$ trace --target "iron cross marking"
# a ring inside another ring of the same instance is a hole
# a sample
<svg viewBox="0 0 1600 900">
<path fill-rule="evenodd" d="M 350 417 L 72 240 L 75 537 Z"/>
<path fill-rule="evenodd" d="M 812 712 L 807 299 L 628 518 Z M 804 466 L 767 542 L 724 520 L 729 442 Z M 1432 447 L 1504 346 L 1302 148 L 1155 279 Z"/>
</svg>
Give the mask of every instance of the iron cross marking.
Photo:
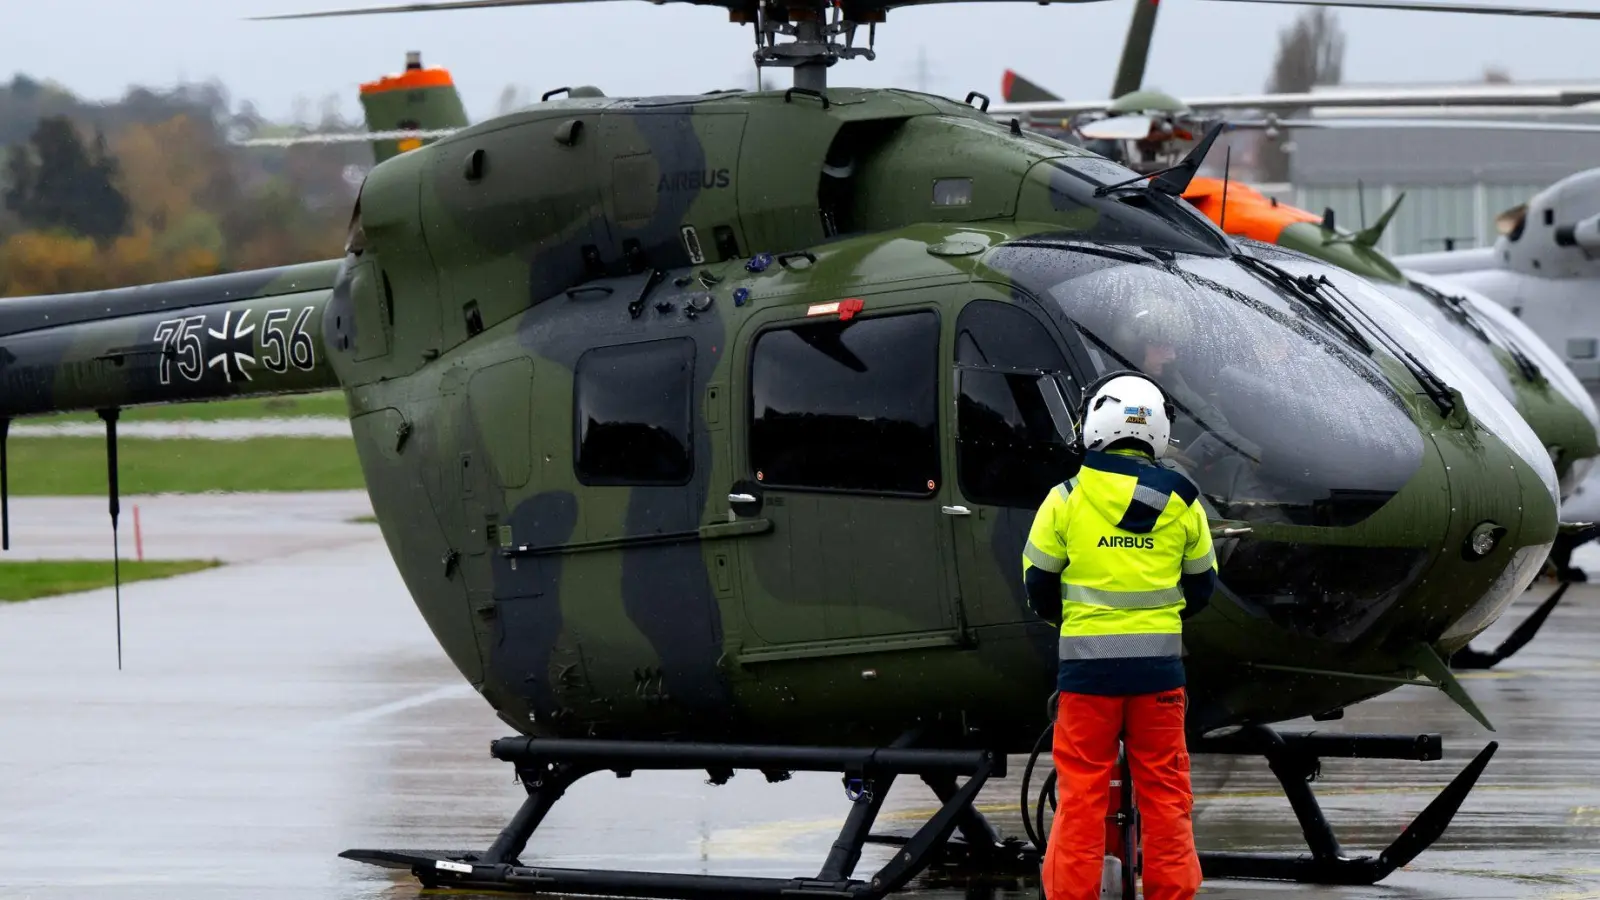
<svg viewBox="0 0 1600 900">
<path fill-rule="evenodd" d="M 245 309 L 236 321 L 232 319 L 232 310 L 225 312 L 221 330 L 207 328 L 207 334 L 212 340 L 208 349 L 214 351 L 206 363 L 209 368 L 219 368 L 227 381 L 231 383 L 237 379 L 252 380 L 244 365 L 256 365 L 254 335 L 256 324 L 246 322 L 251 310 Z"/>
</svg>

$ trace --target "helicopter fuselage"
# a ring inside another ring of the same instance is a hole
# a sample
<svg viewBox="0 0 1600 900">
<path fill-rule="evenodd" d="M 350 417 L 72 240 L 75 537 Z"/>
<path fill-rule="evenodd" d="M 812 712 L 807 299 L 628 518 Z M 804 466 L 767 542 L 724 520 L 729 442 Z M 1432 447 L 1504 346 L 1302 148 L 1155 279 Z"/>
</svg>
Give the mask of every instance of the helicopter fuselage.
<svg viewBox="0 0 1600 900">
<path fill-rule="evenodd" d="M 572 100 L 473 128 L 374 169 L 359 201 L 360 256 L 348 257 L 327 340 L 349 398 L 369 489 L 395 558 L 449 655 L 513 728 L 550 734 L 683 735 L 803 740 L 820 728 L 856 741 L 892 738 L 911 721 L 944 716 L 1003 743 L 1034 736 L 1054 670 L 1052 630 L 1029 614 L 1020 594 L 1021 541 L 1042 492 L 1072 471 L 1017 385 L 1047 371 L 1070 393 L 1106 361 L 1046 281 L 1115 247 L 1129 272 L 1171 268 L 1178 258 L 1226 259 L 1227 245 L 1200 216 L 1163 209 L 1159 196 L 1093 197 L 1093 187 L 1127 171 L 1063 144 L 1016 133 L 954 103 L 902 92 L 832 91 L 828 106 L 798 92 L 632 101 Z M 1291 486 L 1254 470 L 1212 489 L 1227 516 L 1255 520 L 1222 570 L 1231 597 L 1196 622 L 1188 642 L 1199 728 L 1325 712 L 1382 691 L 1420 640 L 1456 647 L 1491 621 L 1531 578 L 1554 531 L 1554 499 L 1533 467 L 1485 427 L 1456 427 L 1410 388 L 1390 389 L 1387 432 L 1349 438 L 1345 460 Z M 1462 558 L 1469 531 L 1489 520 L 1509 530 L 1490 559 Z M 994 331 L 976 363 L 963 357 L 981 326 Z M 1291 440 L 1274 448 L 1281 463 L 1309 449 Z M 1287 665 L 1264 690 L 1259 666 Z M 1348 377 L 1368 389 L 1382 366 Z M 987 377 L 1013 386 L 962 389 Z"/>
<path fill-rule="evenodd" d="M 1097 192 L 1132 173 L 1090 153 L 997 124 L 959 103 L 905 92 L 832 90 L 826 103 L 801 91 L 553 103 L 469 129 L 379 164 L 362 188 L 343 261 L 239 280 L 146 288 L 67 301 L 127 313 L 114 321 L 0 320 L 10 377 L 34 386 L 9 396 L 4 414 L 342 385 L 369 494 L 386 542 L 416 604 L 450 659 L 511 727 L 529 734 L 844 743 L 891 741 L 914 722 L 945 721 L 993 749 L 1026 750 L 1042 724 L 1055 670 L 1053 631 L 1029 612 L 1021 593 L 1021 543 L 1043 492 L 1073 473 L 1070 431 L 1047 409 L 1110 367 L 1147 369 L 1180 397 L 1174 463 L 1199 483 L 1218 535 L 1223 589 L 1185 634 L 1195 731 L 1330 712 L 1390 689 L 1432 654 L 1447 656 L 1490 624 L 1533 578 L 1556 532 L 1555 476 L 1531 432 L 1458 355 L 1352 320 L 1274 283 L 1243 261 L 1335 271 L 1297 254 L 1233 242 L 1181 200 L 1142 188 Z M 1156 356 L 1124 329 L 1134 305 L 1159 301 L 1181 322 Z M 253 366 L 248 383 L 228 371 L 227 340 L 253 361 L 276 360 L 282 333 L 291 372 Z M 122 372 L 72 384 L 73 364 L 111 357 Z M 243 311 L 274 325 L 240 334 Z"/>
</svg>

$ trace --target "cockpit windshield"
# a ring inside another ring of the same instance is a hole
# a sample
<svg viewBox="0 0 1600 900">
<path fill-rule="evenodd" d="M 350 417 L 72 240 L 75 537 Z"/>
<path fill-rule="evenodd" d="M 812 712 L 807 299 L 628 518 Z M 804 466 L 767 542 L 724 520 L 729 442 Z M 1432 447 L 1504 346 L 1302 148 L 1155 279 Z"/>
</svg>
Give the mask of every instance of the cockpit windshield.
<svg viewBox="0 0 1600 900">
<path fill-rule="evenodd" d="M 1189 258 L 1175 269 L 1125 256 L 1064 254 L 1042 248 L 1011 247 L 1003 264 L 1043 297 L 1051 298 L 1080 331 L 1100 372 L 1130 368 L 1151 375 L 1168 391 L 1178 412 L 1169 458 L 1196 482 L 1221 517 L 1248 521 L 1330 526 L 1349 525 L 1368 517 L 1407 482 L 1420 465 L 1424 444 L 1401 396 L 1353 337 L 1330 326 L 1309 307 L 1284 296 L 1228 259 Z"/>
<path fill-rule="evenodd" d="M 1470 412 L 1481 426 L 1497 436 L 1534 469 L 1545 483 L 1553 499 L 1558 496 L 1557 479 L 1552 461 L 1535 434 L 1511 404 L 1475 366 L 1432 328 L 1388 295 L 1353 273 L 1317 262 L 1285 257 L 1278 264 L 1297 275 L 1325 276 L 1346 296 L 1422 359 L 1448 384 L 1460 391 Z"/>
<path fill-rule="evenodd" d="M 1398 303 L 1435 331 L 1437 335 L 1463 354 L 1497 391 L 1514 402 L 1515 390 L 1500 359 L 1496 356 L 1489 336 L 1475 333 L 1471 324 L 1447 309 L 1409 284 L 1374 281 L 1373 285 Z"/>
<path fill-rule="evenodd" d="M 1442 293 L 1459 296 L 1474 313 L 1498 329 L 1505 339 L 1527 355 L 1538 367 L 1542 376 L 1567 400 L 1575 406 L 1595 428 L 1600 429 L 1600 414 L 1588 392 L 1559 356 L 1522 321 L 1504 307 L 1473 289 L 1447 282 L 1421 272 L 1405 271 L 1405 276 L 1413 282 L 1429 286 Z"/>
</svg>

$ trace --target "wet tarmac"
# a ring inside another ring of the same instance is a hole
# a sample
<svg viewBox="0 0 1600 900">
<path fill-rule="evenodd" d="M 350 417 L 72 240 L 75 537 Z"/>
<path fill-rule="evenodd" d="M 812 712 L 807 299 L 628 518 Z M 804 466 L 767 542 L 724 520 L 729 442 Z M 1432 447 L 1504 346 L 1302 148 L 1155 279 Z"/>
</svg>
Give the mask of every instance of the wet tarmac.
<svg viewBox="0 0 1600 900">
<path fill-rule="evenodd" d="M 122 495 L 116 545 L 124 558 L 167 559 L 216 559 L 226 562 L 264 562 L 308 550 L 382 541 L 376 525 L 355 520 L 373 515 L 370 500 L 364 491 L 284 492 L 280 493 Z M 24 496 L 10 498 L 11 548 L 0 559 L 110 558 L 114 548 L 108 498 L 101 496 L 43 497 Z"/>
<path fill-rule="evenodd" d="M 124 671 L 118 672 L 110 590 L 0 606 L 0 900 L 75 898 L 412 898 L 420 892 L 409 876 L 336 858 L 344 848 L 486 848 L 523 795 L 507 766 L 488 758 L 488 741 L 509 733 L 445 660 L 404 590 L 375 527 L 346 522 L 366 512 L 363 494 L 165 498 L 173 503 L 147 521 L 147 554 L 157 545 L 155 521 L 183 521 L 168 540 L 214 540 L 213 550 L 173 555 L 223 556 L 232 564 L 172 580 L 123 587 Z M 1436 691 L 1408 686 L 1352 711 L 1343 721 L 1301 726 L 1340 731 L 1443 732 L 1447 759 L 1437 763 L 1329 760 L 1318 788 L 1330 819 L 1350 852 L 1378 852 L 1492 738 L 1502 745 L 1479 785 L 1437 846 L 1375 888 L 1330 888 L 1208 881 L 1203 896 L 1263 898 L 1600 898 L 1600 703 L 1589 695 L 1600 682 L 1600 587 L 1572 590 L 1533 644 L 1497 671 L 1466 676 L 1468 688 L 1500 730 L 1490 735 Z M 579 782 L 536 835 L 523 859 L 551 865 L 780 876 L 812 874 L 826 853 L 847 806 L 837 775 L 802 775 L 777 786 L 744 772 L 717 789 L 691 774 L 640 773 L 625 781 L 604 774 Z M 1299 831 L 1263 762 L 1242 758 L 1196 757 L 1197 831 L 1205 848 L 1299 851 Z M 109 539 L 104 502 L 20 500 L 11 512 L 18 553 L 65 546 L 76 531 L 88 556 Z M 879 829 L 908 834 L 933 804 L 919 784 L 893 792 Z M 1011 832 L 1022 760 L 1013 759 L 1013 778 L 987 789 L 980 801 Z M 1541 583 L 1479 642 L 1485 648 L 1512 629 L 1550 586 Z M 975 892 L 918 883 L 914 892 L 931 897 L 1033 897 L 1028 888 Z M 869 847 L 856 874 L 875 870 L 891 851 Z"/>
</svg>

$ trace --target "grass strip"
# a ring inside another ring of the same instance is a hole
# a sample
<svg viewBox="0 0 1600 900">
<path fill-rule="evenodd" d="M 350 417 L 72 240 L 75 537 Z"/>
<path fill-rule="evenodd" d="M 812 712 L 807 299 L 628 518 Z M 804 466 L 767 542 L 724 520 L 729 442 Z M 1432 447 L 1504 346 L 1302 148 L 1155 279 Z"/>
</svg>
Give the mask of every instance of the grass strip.
<svg viewBox="0 0 1600 900">
<path fill-rule="evenodd" d="M 119 420 L 123 422 L 159 421 L 215 421 L 222 420 L 300 417 L 349 417 L 346 402 L 341 390 L 305 394 L 258 397 L 233 400 L 213 400 L 123 408 Z M 96 423 L 101 421 L 93 411 L 51 414 L 18 420 L 19 424 L 54 424 L 78 422 Z"/>
<path fill-rule="evenodd" d="M 0 602 L 15 602 L 56 595 L 84 592 L 112 585 L 114 580 L 112 560 L 29 560 L 24 561 L 0 562 Z M 137 561 L 123 560 L 120 565 L 120 576 L 123 583 L 171 577 L 210 568 L 221 564 L 216 560 L 187 560 Z"/>
<path fill-rule="evenodd" d="M 361 489 L 364 484 L 353 439 L 349 438 L 268 437 L 237 441 L 181 440 L 122 437 L 118 443 L 120 493 L 125 494 L 229 492 L 268 492 Z M 9 486 L 13 496 L 105 495 L 108 475 L 105 441 L 102 437 L 28 437 L 9 440 Z"/>
</svg>

